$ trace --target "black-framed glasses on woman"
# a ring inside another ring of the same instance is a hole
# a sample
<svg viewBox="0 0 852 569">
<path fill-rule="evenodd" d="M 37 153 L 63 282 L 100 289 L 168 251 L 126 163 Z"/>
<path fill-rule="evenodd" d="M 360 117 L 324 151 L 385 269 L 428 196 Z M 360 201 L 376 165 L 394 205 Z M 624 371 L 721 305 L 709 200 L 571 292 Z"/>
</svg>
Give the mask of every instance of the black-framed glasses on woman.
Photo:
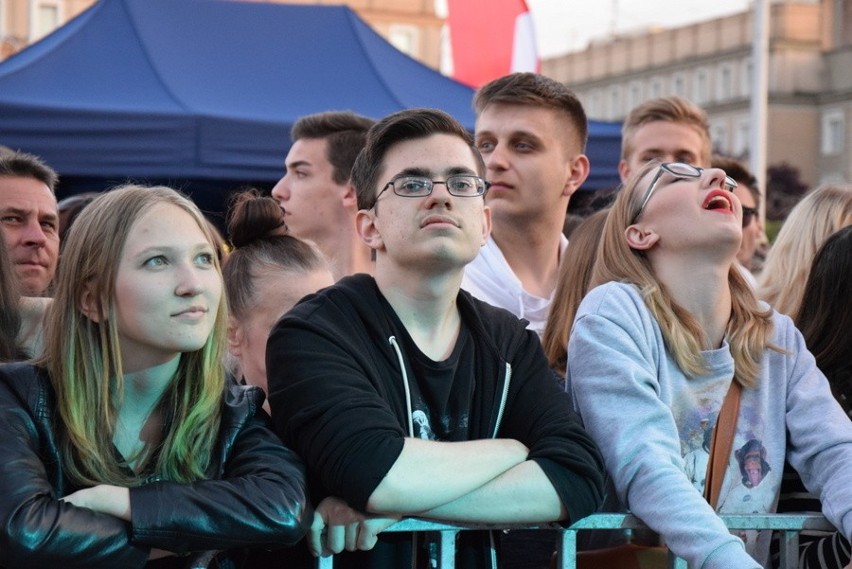
<svg viewBox="0 0 852 569">
<path fill-rule="evenodd" d="M 475 197 L 484 195 L 490 186 L 488 182 L 478 176 L 470 174 L 460 174 L 447 177 L 446 180 L 434 180 L 424 176 L 398 176 L 387 183 L 377 195 L 373 205 L 387 189 L 392 188 L 395 194 L 402 197 L 414 198 L 425 197 L 431 194 L 436 184 L 444 184 L 451 195 L 459 197 Z"/>
<path fill-rule="evenodd" d="M 664 173 L 668 173 L 676 179 L 692 179 L 699 178 L 705 169 L 688 164 L 679 162 L 674 162 L 660 164 L 657 172 L 643 196 L 640 208 L 633 218 L 634 223 L 644 210 L 659 181 Z M 737 186 L 736 180 L 726 175 L 723 185 L 724 188 L 732 192 Z"/>
</svg>

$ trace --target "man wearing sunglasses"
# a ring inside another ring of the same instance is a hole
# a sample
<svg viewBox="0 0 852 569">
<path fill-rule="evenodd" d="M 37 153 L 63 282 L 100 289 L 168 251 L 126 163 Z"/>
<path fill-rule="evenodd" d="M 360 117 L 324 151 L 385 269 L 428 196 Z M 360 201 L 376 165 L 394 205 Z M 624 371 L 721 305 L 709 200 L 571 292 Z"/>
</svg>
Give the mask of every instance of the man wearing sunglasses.
<svg viewBox="0 0 852 569">
<path fill-rule="evenodd" d="M 567 395 L 553 380 L 537 336 L 512 314 L 479 301 L 460 289 L 464 268 L 476 255 L 490 233 L 490 210 L 484 203 L 484 164 L 467 131 L 447 114 L 430 108 L 397 112 L 375 124 L 351 172 L 360 208 L 355 218 L 358 235 L 376 254 L 375 274 L 350 276 L 297 304 L 273 329 L 266 349 L 273 428 L 306 462 L 317 512 L 306 542 L 313 555 L 344 550 L 334 567 L 427 567 L 437 560 L 437 541 L 428 534 L 379 533 L 403 515 L 453 521 L 506 523 L 575 520 L 595 510 L 602 498 L 603 467 L 598 451 L 577 422 Z M 486 532 L 464 532 L 457 541 L 457 568 L 495 568 L 494 537 Z"/>
<path fill-rule="evenodd" d="M 737 256 L 737 261 L 743 269 L 743 274 L 754 287 L 755 281 L 752 271 L 756 269 L 754 261 L 756 252 L 759 246 L 766 241 L 765 231 L 759 215 L 759 206 L 761 194 L 758 188 L 757 180 L 742 162 L 726 156 L 714 155 L 711 162 L 713 167 L 721 168 L 738 183 L 734 192 L 741 202 L 743 211 L 743 237 L 741 246 Z"/>
</svg>

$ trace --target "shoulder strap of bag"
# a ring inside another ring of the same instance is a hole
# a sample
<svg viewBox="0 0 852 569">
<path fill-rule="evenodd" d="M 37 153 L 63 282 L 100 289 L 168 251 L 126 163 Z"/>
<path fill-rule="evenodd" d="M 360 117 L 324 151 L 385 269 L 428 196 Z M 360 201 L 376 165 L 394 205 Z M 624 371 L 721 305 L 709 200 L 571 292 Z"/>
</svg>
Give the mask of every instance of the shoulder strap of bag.
<svg viewBox="0 0 852 569">
<path fill-rule="evenodd" d="M 719 413 L 711 441 L 705 481 L 704 495 L 709 504 L 715 509 L 718 501 L 725 472 L 728 465 L 739 414 L 741 387 L 735 377 L 731 383 Z"/>
</svg>

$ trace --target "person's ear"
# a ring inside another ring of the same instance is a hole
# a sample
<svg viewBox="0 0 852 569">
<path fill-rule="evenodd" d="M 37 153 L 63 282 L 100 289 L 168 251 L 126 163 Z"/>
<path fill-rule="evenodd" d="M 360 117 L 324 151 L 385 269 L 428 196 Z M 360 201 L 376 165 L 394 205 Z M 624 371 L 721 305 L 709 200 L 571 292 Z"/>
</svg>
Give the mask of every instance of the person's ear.
<svg viewBox="0 0 852 569">
<path fill-rule="evenodd" d="M 623 159 L 621 159 L 618 165 L 618 170 L 620 178 L 622 183 L 625 183 L 628 178 L 630 171 L 629 165 L 627 161 Z"/>
<path fill-rule="evenodd" d="M 376 224 L 376 217 L 375 208 L 368 210 L 360 210 L 356 213 L 355 218 L 356 232 L 363 243 L 375 251 L 383 248 L 383 240 L 379 230 Z"/>
<path fill-rule="evenodd" d="M 563 187 L 563 196 L 571 196 L 583 183 L 587 178 L 590 171 L 590 164 L 587 156 L 582 153 L 572 158 L 567 178 Z"/>
<path fill-rule="evenodd" d="M 341 202 L 343 207 L 355 211 L 358 209 L 357 204 L 357 194 L 355 188 L 351 182 L 347 182 L 344 187 L 344 189 L 341 198 Z"/>
<path fill-rule="evenodd" d="M 231 355 L 235 357 L 242 357 L 242 347 L 244 335 L 242 327 L 238 321 L 233 316 L 229 316 L 227 331 L 227 340 L 228 350 Z"/>
<path fill-rule="evenodd" d="M 630 247 L 635 250 L 646 251 L 652 248 L 659 240 L 659 235 L 653 231 L 645 229 L 635 223 L 626 228 L 624 234 L 627 242 Z"/>
<path fill-rule="evenodd" d="M 483 213 L 484 218 L 483 225 L 483 229 L 481 245 L 482 246 L 486 245 L 487 240 L 490 235 L 492 227 L 492 220 L 491 216 L 492 212 L 491 208 L 488 206 L 484 206 Z"/>
<path fill-rule="evenodd" d="M 93 322 L 98 323 L 100 322 L 100 303 L 94 294 L 90 285 L 85 285 L 82 293 L 78 302 L 78 309 L 84 316 Z"/>
</svg>

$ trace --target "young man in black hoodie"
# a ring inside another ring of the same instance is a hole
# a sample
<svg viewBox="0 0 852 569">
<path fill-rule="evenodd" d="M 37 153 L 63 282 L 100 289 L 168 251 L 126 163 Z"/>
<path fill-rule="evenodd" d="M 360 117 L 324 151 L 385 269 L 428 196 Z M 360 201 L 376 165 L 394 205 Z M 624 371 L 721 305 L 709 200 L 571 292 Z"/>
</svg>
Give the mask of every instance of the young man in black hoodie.
<svg viewBox="0 0 852 569">
<path fill-rule="evenodd" d="M 490 232 L 490 211 L 484 204 L 484 165 L 467 131 L 450 116 L 438 110 L 418 109 L 397 112 L 374 125 L 352 171 L 360 208 L 355 220 L 360 238 L 376 252 L 375 277 L 355 275 L 302 301 L 274 327 L 266 350 L 273 424 L 280 437 L 306 460 L 318 513 L 307 542 L 313 553 L 351 551 L 338 557 L 335 567 L 426 567 L 435 550 L 428 535 L 377 534 L 403 515 L 466 522 L 522 523 L 576 520 L 596 510 L 602 498 L 603 465 L 596 447 L 577 422 L 567 396 L 554 381 L 536 335 L 512 314 L 476 300 L 460 288 L 464 268 L 475 256 Z M 463 532 L 458 541 L 457 567 L 483 568 L 496 566 L 488 532 Z"/>
</svg>

